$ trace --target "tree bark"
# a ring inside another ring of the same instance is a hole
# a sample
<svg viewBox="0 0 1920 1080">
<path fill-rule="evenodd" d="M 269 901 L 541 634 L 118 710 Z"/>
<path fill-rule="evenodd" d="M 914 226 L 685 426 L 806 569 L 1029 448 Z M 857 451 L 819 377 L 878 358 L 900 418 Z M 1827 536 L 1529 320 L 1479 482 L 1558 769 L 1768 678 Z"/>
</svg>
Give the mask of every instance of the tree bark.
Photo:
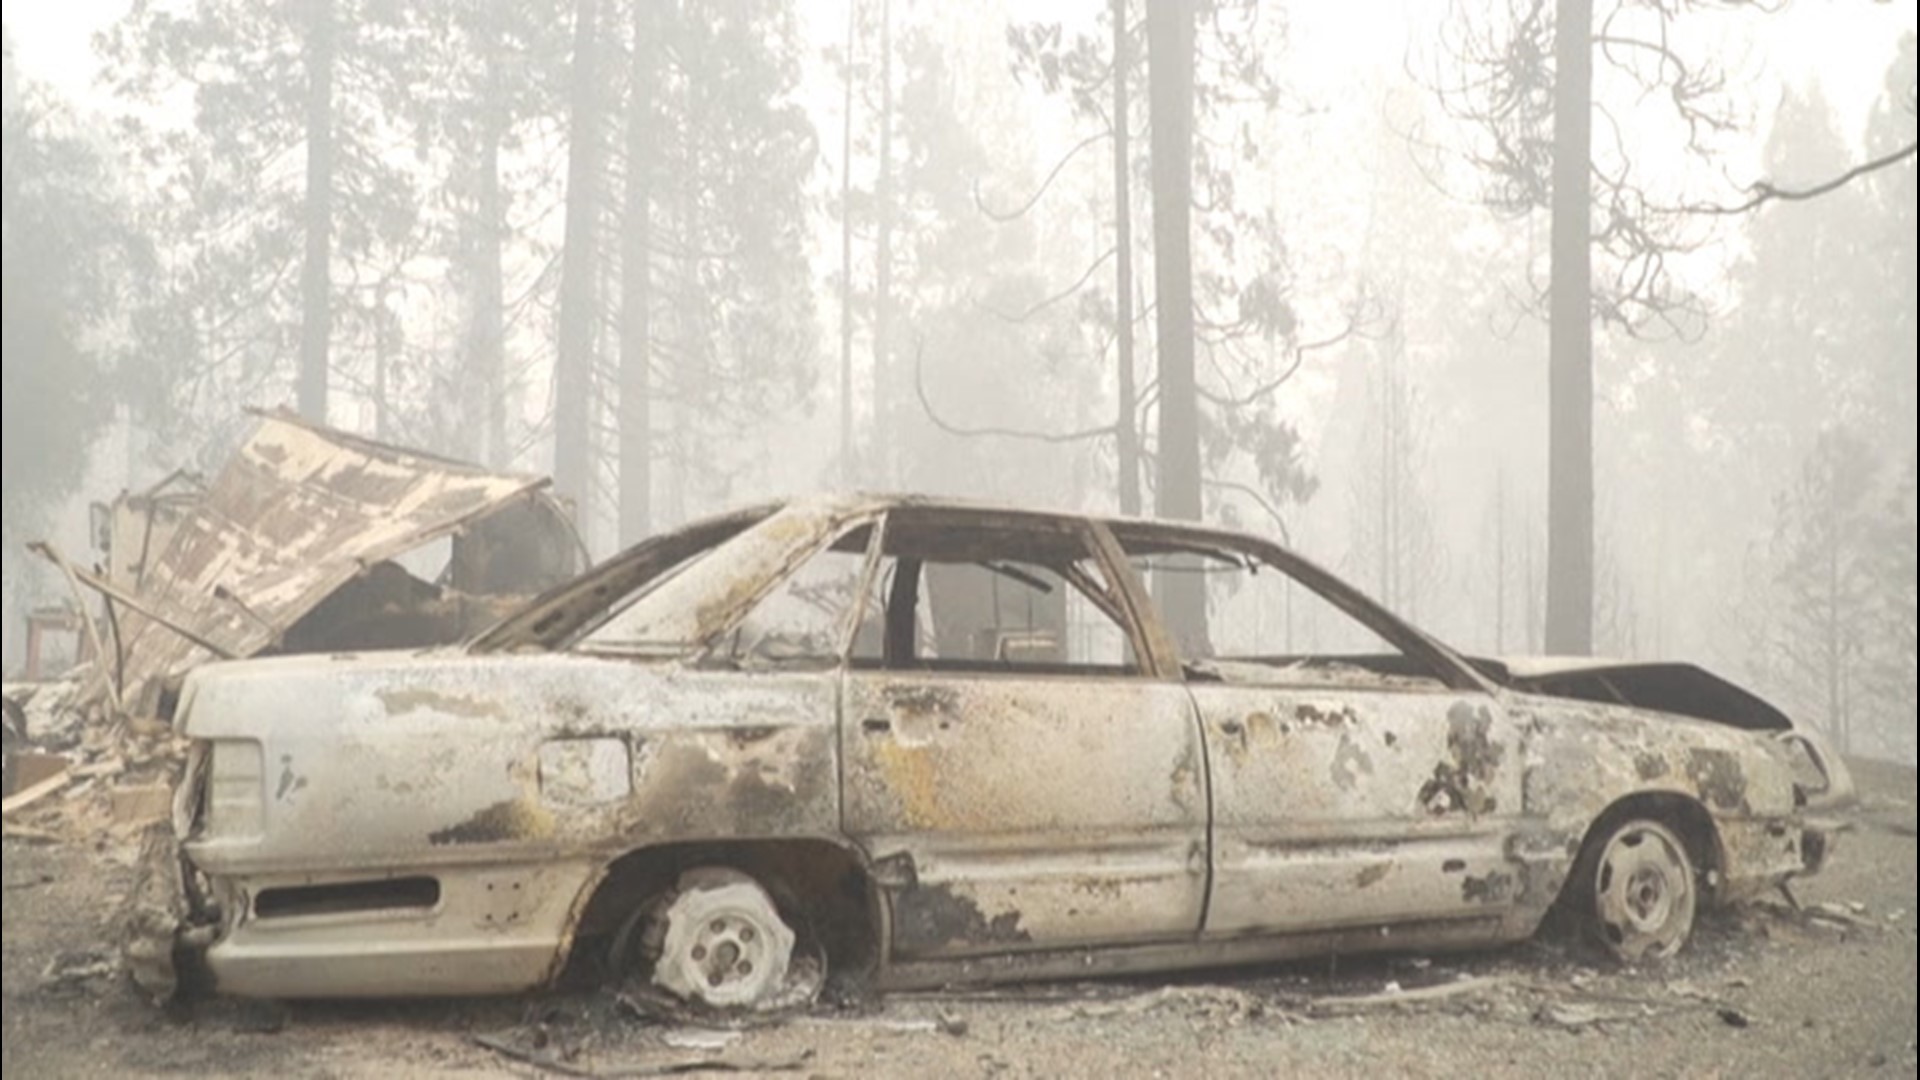
<svg viewBox="0 0 1920 1080">
<path fill-rule="evenodd" d="M 1379 483 L 1377 511 L 1378 548 L 1377 552 L 1380 601 L 1388 607 L 1396 607 L 1394 544 L 1396 524 L 1393 515 L 1396 456 L 1393 377 L 1394 359 L 1389 342 L 1384 369 L 1379 379 Z"/>
<path fill-rule="evenodd" d="M 1593 617 L 1593 522 L 1591 264 L 1591 166 L 1592 0 L 1557 0 L 1555 31 L 1554 156 L 1552 171 L 1549 394 L 1548 543 L 1545 648 L 1551 654 L 1584 655 L 1591 652 Z"/>
<path fill-rule="evenodd" d="M 1159 386 L 1157 512 L 1164 519 L 1199 520 L 1202 511 L 1193 309 L 1190 224 L 1193 145 L 1195 8 L 1193 0 L 1155 0 L 1146 6 L 1150 81 L 1149 100 Z M 1188 655 L 1206 655 L 1204 579 L 1199 573 L 1156 573 L 1153 587 L 1167 625 Z"/>
<path fill-rule="evenodd" d="M 1505 610 L 1507 577 L 1506 518 L 1505 502 L 1506 476 L 1503 470 L 1497 477 L 1494 508 L 1495 518 L 1495 565 L 1494 632 L 1495 655 L 1505 655 Z"/>
<path fill-rule="evenodd" d="M 331 286 L 330 263 L 334 158 L 331 99 L 333 74 L 337 47 L 333 0 L 309 0 L 309 23 L 304 59 L 308 82 L 304 117 L 307 152 L 303 216 L 305 248 L 301 282 L 301 319 L 296 397 L 299 414 L 325 424 L 329 391 L 329 347 L 331 324 Z"/>
<path fill-rule="evenodd" d="M 1833 457 L 1821 464 L 1826 497 L 1825 519 L 1819 531 L 1826 537 L 1824 596 L 1823 643 L 1827 721 L 1837 750 L 1843 754 L 1851 753 L 1850 725 L 1842 695 L 1843 650 L 1841 632 L 1842 613 L 1840 563 L 1841 522 L 1845 519 L 1839 496 L 1839 484 L 1843 482 Z"/>
<path fill-rule="evenodd" d="M 598 217 L 601 209 L 600 88 L 598 81 L 597 0 L 579 0 L 576 4 L 573 57 L 569 83 L 569 149 L 555 382 L 554 421 L 555 425 L 554 490 L 572 501 L 583 535 L 592 519 L 592 395 L 594 326 L 597 316 Z"/>
<path fill-rule="evenodd" d="M 1116 247 L 1115 300 L 1117 371 L 1116 464 L 1120 512 L 1134 516 L 1141 512 L 1139 452 L 1136 405 L 1132 303 L 1133 279 L 1128 112 L 1131 63 L 1127 32 L 1128 0 L 1112 0 L 1113 42 L 1112 105 L 1113 126 L 1113 181 Z"/>
<path fill-rule="evenodd" d="M 500 174 L 501 125 L 490 116 L 485 122 L 479 161 L 473 272 L 475 276 L 470 332 L 470 375 L 479 400 L 467 419 L 479 428 L 480 460 L 497 469 L 507 465 L 504 324 L 504 287 L 501 261 L 504 211 Z"/>
<path fill-rule="evenodd" d="M 858 0 L 850 0 L 844 53 L 845 77 L 843 92 L 843 132 L 841 160 L 842 179 L 840 205 L 842 221 L 841 240 L 840 327 L 841 360 L 839 386 L 840 426 L 840 475 L 843 488 L 852 486 L 854 475 L 852 376 L 853 329 L 852 290 L 852 258 L 851 155 L 853 139 L 854 51 L 857 38 Z"/>
<path fill-rule="evenodd" d="M 470 243 L 466 254 L 473 273 L 460 418 L 468 428 L 464 435 L 475 459 L 497 469 L 507 465 L 503 270 L 504 204 L 500 172 L 501 147 L 507 124 L 501 86 L 501 42 L 493 21 L 482 11 L 475 25 L 476 45 L 484 65 L 474 176 L 476 195 Z"/>
<path fill-rule="evenodd" d="M 373 381 L 374 439 L 384 442 L 391 440 L 389 403 L 390 397 L 390 371 L 393 349 L 387 302 L 387 287 L 383 284 L 376 294 L 374 307 L 370 315 L 374 339 L 374 377 Z"/>
<path fill-rule="evenodd" d="M 619 448 L 619 541 L 623 547 L 637 543 L 651 532 L 651 246 L 650 242 L 651 154 L 653 92 L 651 4 L 636 1 L 633 10 L 630 99 L 628 103 L 627 162 L 621 262 L 622 305 L 620 331 Z"/>
</svg>

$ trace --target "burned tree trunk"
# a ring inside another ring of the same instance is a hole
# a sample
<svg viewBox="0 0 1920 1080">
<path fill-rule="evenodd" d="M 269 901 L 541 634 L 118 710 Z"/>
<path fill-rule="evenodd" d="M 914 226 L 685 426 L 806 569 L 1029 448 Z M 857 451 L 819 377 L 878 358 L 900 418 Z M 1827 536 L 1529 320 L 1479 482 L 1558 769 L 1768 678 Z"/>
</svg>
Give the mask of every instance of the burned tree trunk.
<svg viewBox="0 0 1920 1080">
<path fill-rule="evenodd" d="M 1115 325 L 1117 361 L 1116 465 L 1120 511 L 1134 516 L 1141 512 L 1139 452 L 1136 407 L 1132 294 L 1133 280 L 1130 175 L 1130 150 L 1128 81 L 1131 67 L 1127 29 L 1127 0 L 1112 0 L 1113 40 L 1112 99 L 1113 131 L 1113 180 L 1116 256 L 1115 281 Z"/>
<path fill-rule="evenodd" d="M 574 50 L 569 82 L 570 114 L 566 208 L 559 304 L 558 346 L 554 386 L 554 484 L 557 492 L 575 501 L 578 518 L 583 525 L 592 519 L 592 398 L 594 325 L 597 319 L 597 224 L 601 207 L 600 98 L 597 65 L 597 0 L 577 0 L 574 31 Z"/>
<path fill-rule="evenodd" d="M 503 237 L 504 204 L 500 180 L 501 125 L 490 119 L 486 123 L 477 172 L 476 226 L 473 258 L 474 278 L 469 347 L 471 394 L 479 399 L 466 418 L 479 428 L 480 460 L 497 469 L 507 464 L 504 322 L 504 291 L 501 260 Z"/>
<path fill-rule="evenodd" d="M 1592 83 L 1591 0 L 1557 0 L 1555 29 L 1554 148 L 1551 193 L 1551 236 L 1548 512 L 1549 516 L 1545 648 L 1551 654 L 1583 655 L 1591 652 L 1593 615 L 1593 517 L 1591 267 L 1591 95 Z"/>
<path fill-rule="evenodd" d="M 304 106 L 304 122 L 307 154 L 303 216 L 305 247 L 301 284 L 301 315 L 296 403 L 301 416 L 325 423 L 329 390 L 329 343 L 331 327 L 331 285 L 330 264 L 334 154 L 332 122 L 332 82 L 337 45 L 333 0 L 309 0 L 309 22 L 304 50 L 307 85 Z"/>
<path fill-rule="evenodd" d="M 504 240 L 505 202 L 501 179 L 501 152 L 509 118 L 502 81 L 502 40 L 492 20 L 482 19 L 475 24 L 476 45 L 483 65 L 475 156 L 472 163 L 475 200 L 463 254 L 472 274 L 465 348 L 465 377 L 462 381 L 460 417 L 467 430 L 461 436 L 475 459 L 499 470 L 507 464 L 504 290 L 502 255 Z"/>
<path fill-rule="evenodd" d="M 632 49 L 626 156 L 626 183 L 622 226 L 619 419 L 619 540 L 622 547 L 641 541 L 651 530 L 651 299 L 650 184 L 653 93 L 652 38 L 648 3 L 636 3 L 633 8 Z"/>
<path fill-rule="evenodd" d="M 1202 515 L 1190 230 L 1193 149 L 1195 9 L 1192 0 L 1167 0 L 1147 4 L 1151 163 L 1159 385 L 1156 509 L 1161 518 L 1197 521 Z M 1171 631 L 1190 654 L 1204 655 L 1205 609 L 1204 579 L 1198 573 L 1156 573 L 1153 587 Z"/>
<path fill-rule="evenodd" d="M 898 384 L 891 341 L 893 237 L 892 136 L 893 120 L 891 0 L 881 0 L 880 47 L 880 71 L 881 83 L 877 175 L 875 183 L 876 223 L 873 365 L 874 403 L 873 479 L 885 487 L 898 482 L 900 451 L 897 416 Z"/>
<path fill-rule="evenodd" d="M 843 123 L 841 154 L 841 277 L 839 285 L 840 321 L 839 426 L 840 475 L 842 486 L 851 486 L 854 478 L 852 357 L 854 328 L 852 272 L 852 249 L 853 229 L 851 199 L 851 172 L 854 89 L 854 48 L 857 40 L 858 2 L 849 2 L 844 58 Z"/>
</svg>

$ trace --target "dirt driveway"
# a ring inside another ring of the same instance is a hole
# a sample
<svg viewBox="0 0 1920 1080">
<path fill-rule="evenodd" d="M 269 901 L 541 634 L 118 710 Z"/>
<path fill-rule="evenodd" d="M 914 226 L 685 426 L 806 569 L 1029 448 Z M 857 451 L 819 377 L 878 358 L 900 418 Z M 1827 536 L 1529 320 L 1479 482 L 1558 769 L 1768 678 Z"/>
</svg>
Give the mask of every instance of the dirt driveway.
<svg viewBox="0 0 1920 1080">
<path fill-rule="evenodd" d="M 91 847 L 6 840 L 4 852 L 4 1070 L 7 1077 L 274 1075 L 278 1077 L 615 1075 L 643 1076 L 693 1072 L 785 1076 L 1159 1076 L 1388 1075 L 1451 1076 L 1817 1076 L 1914 1075 L 1916 1058 L 1916 861 L 1913 769 L 1862 769 L 1868 808 L 1826 875 L 1798 887 L 1806 912 L 1765 904 L 1711 918 L 1683 958 L 1654 972 L 1594 965 L 1550 942 L 1483 954 L 1318 962 L 1167 981 L 1104 982 L 889 999 L 884 1004 L 829 1007 L 750 1031 L 708 1031 L 651 1021 L 607 994 L 471 1002 L 289 1006 L 210 1002 L 169 1017 L 144 1004 L 111 970 L 109 916 L 127 878 L 131 852 L 108 838 Z"/>
</svg>

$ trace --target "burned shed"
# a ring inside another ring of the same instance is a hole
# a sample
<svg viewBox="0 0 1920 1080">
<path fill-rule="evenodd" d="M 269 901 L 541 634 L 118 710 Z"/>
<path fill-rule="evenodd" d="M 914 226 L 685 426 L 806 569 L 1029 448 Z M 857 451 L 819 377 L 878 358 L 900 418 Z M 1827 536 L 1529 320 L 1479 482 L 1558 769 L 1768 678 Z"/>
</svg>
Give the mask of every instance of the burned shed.
<svg viewBox="0 0 1920 1080">
<path fill-rule="evenodd" d="M 173 512 L 162 543 L 145 552 L 107 551 L 108 577 L 73 568 L 48 547 L 41 550 L 104 598 L 104 618 L 98 620 L 99 657 L 75 701 L 142 718 L 166 714 L 169 691 L 188 669 L 211 658 L 428 646 L 455 642 L 487 626 L 519 601 L 579 572 L 583 550 L 566 507 L 552 496 L 543 477 L 505 473 L 340 432 L 278 410 L 258 412 L 258 424 L 204 491 Z"/>
</svg>

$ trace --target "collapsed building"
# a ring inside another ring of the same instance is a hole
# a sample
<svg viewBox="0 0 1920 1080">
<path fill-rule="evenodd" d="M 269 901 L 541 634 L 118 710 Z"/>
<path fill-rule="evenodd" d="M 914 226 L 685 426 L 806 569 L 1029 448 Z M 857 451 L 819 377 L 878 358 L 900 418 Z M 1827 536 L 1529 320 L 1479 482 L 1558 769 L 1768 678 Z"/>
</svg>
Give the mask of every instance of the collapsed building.
<svg viewBox="0 0 1920 1080">
<path fill-rule="evenodd" d="M 551 493 L 545 477 L 502 472 L 349 434 L 274 409 L 256 412 L 257 424 L 210 483 L 178 472 L 150 488 L 92 508 L 95 565 L 86 569 L 46 543 L 31 545 L 60 568 L 76 594 L 64 617 L 36 611 L 32 637 L 64 632 L 73 639 L 65 652 L 82 662 L 55 682 L 30 669 L 28 680 L 7 686 L 8 794 L 15 792 L 14 751 L 30 747 L 73 751 L 88 731 L 157 731 L 187 670 L 210 659 L 442 645 L 456 642 L 486 627 L 527 598 L 578 573 L 585 555 L 568 506 Z"/>
</svg>

